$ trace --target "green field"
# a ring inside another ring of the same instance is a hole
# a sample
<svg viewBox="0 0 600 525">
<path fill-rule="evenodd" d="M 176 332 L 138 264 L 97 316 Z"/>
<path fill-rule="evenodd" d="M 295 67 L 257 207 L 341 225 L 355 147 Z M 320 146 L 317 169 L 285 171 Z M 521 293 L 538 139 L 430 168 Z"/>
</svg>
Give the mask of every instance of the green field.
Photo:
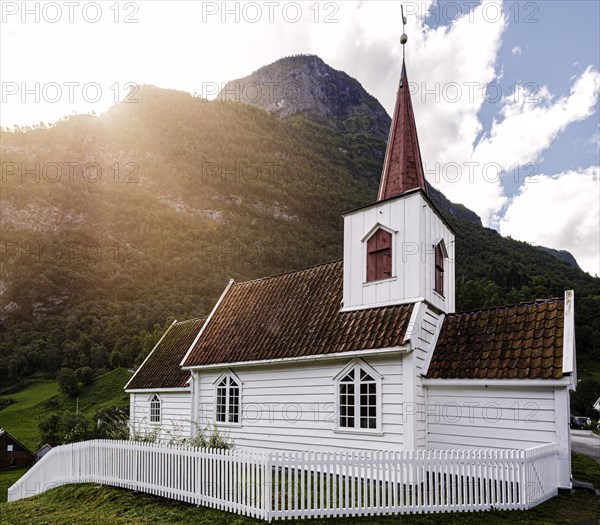
<svg viewBox="0 0 600 525">
<path fill-rule="evenodd" d="M 73 411 L 77 410 L 77 399 L 71 399 L 60 393 L 56 381 L 39 381 L 28 386 L 16 394 L 0 396 L 0 399 L 11 398 L 16 402 L 0 411 L 0 428 L 4 428 L 16 438 L 31 449 L 35 451 L 40 440 L 38 430 L 38 422 L 51 412 L 60 412 L 66 410 Z M 128 395 L 122 390 L 131 375 L 126 369 L 116 369 L 95 379 L 94 383 L 84 388 L 79 397 L 79 410 L 87 416 L 92 416 L 101 408 L 112 406 L 127 406 L 129 402 Z M 45 404 L 52 400 L 56 402 L 51 409 Z"/>
<path fill-rule="evenodd" d="M 161 525 L 168 524 L 193 525 L 212 524 L 251 525 L 265 522 L 233 514 L 205 508 L 199 508 L 155 497 L 114 488 L 94 486 L 89 484 L 62 487 L 36 497 L 9 504 L 0 503 L 0 524 L 23 525 L 33 524 L 58 525 L 70 524 L 85 525 Z M 562 493 L 557 497 L 529 511 L 437 514 L 389 517 L 341 518 L 322 520 L 307 520 L 307 523 L 335 525 L 481 525 L 507 525 L 515 523 L 522 525 L 567 525 L 595 523 L 598 517 L 600 499 L 594 495 L 585 492 L 577 491 L 570 493 Z M 573 465 L 574 476 L 581 481 L 592 481 L 600 476 L 600 463 L 589 463 L 575 453 Z"/>
<path fill-rule="evenodd" d="M 26 473 L 28 469 L 24 468 L 25 469 L 13 469 L 5 471 L 0 471 L 0 504 L 7 502 L 7 494 L 8 488 L 14 484 L 18 479 Z"/>
</svg>

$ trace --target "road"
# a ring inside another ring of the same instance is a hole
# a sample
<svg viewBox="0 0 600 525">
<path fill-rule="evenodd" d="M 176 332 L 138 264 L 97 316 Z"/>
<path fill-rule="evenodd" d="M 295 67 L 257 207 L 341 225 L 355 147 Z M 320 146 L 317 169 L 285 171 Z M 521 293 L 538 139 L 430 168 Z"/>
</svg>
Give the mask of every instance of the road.
<svg viewBox="0 0 600 525">
<path fill-rule="evenodd" d="M 571 430 L 571 445 L 573 451 L 585 454 L 600 462 L 600 437 L 592 432 L 587 430 Z"/>
</svg>

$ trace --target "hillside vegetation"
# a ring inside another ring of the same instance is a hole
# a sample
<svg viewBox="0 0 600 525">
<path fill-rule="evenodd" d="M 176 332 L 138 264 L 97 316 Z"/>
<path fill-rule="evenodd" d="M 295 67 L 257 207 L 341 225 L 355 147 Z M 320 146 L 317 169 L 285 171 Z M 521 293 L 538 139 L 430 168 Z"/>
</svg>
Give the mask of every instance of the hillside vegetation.
<svg viewBox="0 0 600 525">
<path fill-rule="evenodd" d="M 117 369 L 100 376 L 90 385 L 83 389 L 78 399 L 72 399 L 59 392 L 57 381 L 39 381 L 31 384 L 17 393 L 0 396 L 0 402 L 4 399 L 11 399 L 15 401 L 0 411 L 0 428 L 5 428 L 17 439 L 34 451 L 41 445 L 38 428 L 40 421 L 51 413 L 60 413 L 65 411 L 74 412 L 78 410 L 86 416 L 94 417 L 99 409 L 116 406 L 127 407 L 129 403 L 129 398 L 122 389 L 132 374 L 124 369 Z"/>
<path fill-rule="evenodd" d="M 330 118 L 301 113 L 283 120 L 265 110 L 236 102 L 208 102 L 185 93 L 145 86 L 135 95 L 137 102 L 117 104 L 102 116 L 72 116 L 52 126 L 2 132 L 0 283 L 0 384 L 17 383 L 33 376 L 52 379 L 61 367 L 76 369 L 87 365 L 100 372 L 139 364 L 169 322 L 208 314 L 230 277 L 242 281 L 342 258 L 342 213 L 375 200 L 385 147 L 379 126 L 331 126 L 334 115 L 364 119 L 364 114 L 348 113 L 337 107 Z M 577 337 L 580 376 L 599 374 L 600 366 L 600 281 L 535 247 L 499 236 L 496 232 L 481 227 L 476 214 L 434 192 L 433 196 L 457 231 L 457 308 L 463 310 L 561 295 L 567 287 L 576 291 Z M 299 72 L 310 75 L 310 67 Z"/>
</svg>

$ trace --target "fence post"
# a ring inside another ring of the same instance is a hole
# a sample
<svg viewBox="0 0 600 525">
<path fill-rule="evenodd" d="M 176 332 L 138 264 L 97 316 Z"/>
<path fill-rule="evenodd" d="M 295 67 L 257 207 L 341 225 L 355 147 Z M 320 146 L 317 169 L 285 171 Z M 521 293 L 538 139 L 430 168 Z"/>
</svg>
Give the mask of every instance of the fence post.
<svg viewBox="0 0 600 525">
<path fill-rule="evenodd" d="M 519 474 L 519 481 L 521 489 L 520 500 L 520 508 L 524 510 L 528 509 L 528 477 L 527 473 L 528 463 L 525 451 L 519 451 L 518 461 L 520 473 Z"/>
<path fill-rule="evenodd" d="M 270 523 L 272 519 L 271 515 L 272 505 L 272 487 L 271 480 L 272 476 L 271 457 L 271 452 L 267 451 L 265 454 L 263 464 L 263 473 L 262 477 L 263 483 L 262 493 L 263 497 L 263 517 Z"/>
</svg>

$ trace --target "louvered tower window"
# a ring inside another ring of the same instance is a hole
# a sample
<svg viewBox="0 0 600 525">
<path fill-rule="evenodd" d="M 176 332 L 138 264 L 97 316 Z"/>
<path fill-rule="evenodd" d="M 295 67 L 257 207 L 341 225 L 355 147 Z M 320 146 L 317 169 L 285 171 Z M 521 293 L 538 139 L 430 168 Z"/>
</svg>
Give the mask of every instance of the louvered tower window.
<svg viewBox="0 0 600 525">
<path fill-rule="evenodd" d="M 378 229 L 367 241 L 367 283 L 392 277 L 392 234 L 382 229 Z"/>
<path fill-rule="evenodd" d="M 440 241 L 435 247 L 435 283 L 434 290 L 438 293 L 443 296 L 444 294 L 444 255 L 442 245 Z"/>
</svg>

